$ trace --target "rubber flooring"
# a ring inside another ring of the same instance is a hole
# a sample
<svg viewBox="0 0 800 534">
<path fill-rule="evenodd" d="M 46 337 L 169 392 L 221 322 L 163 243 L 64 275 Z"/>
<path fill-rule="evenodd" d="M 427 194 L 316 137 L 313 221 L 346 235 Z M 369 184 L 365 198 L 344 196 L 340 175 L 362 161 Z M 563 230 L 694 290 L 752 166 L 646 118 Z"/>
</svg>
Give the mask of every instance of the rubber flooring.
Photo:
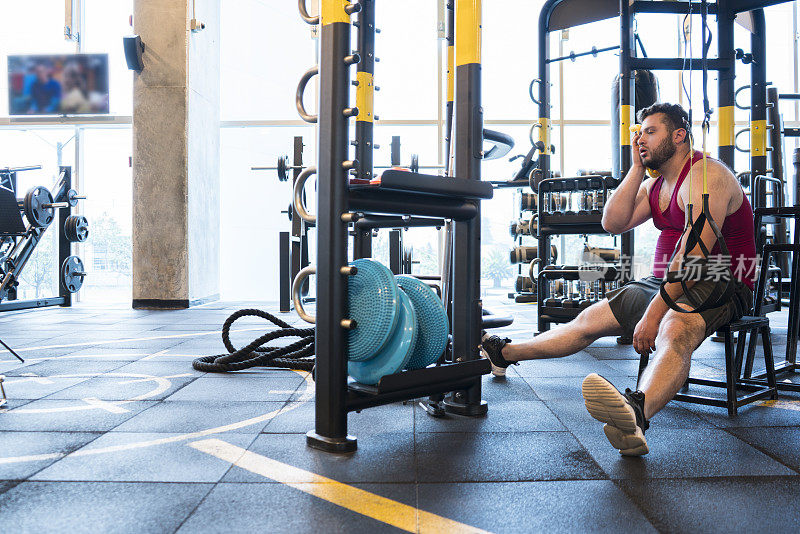
<svg viewBox="0 0 800 534">
<path fill-rule="evenodd" d="M 483 398 L 490 404 L 487 417 L 430 417 L 416 400 L 368 409 L 348 415 L 348 431 L 359 439 L 356 453 L 335 456 L 306 447 L 305 433 L 314 427 L 314 382 L 307 372 L 259 368 L 228 374 L 199 373 L 190 366 L 195 357 L 225 352 L 219 330 L 226 317 L 241 307 L 256 307 L 275 313 L 276 305 L 227 301 L 179 311 L 136 311 L 122 306 L 54 308 L 0 314 L 0 337 L 26 359 L 25 364 L 0 351 L 0 366 L 8 401 L 0 410 L 0 532 L 156 533 L 189 532 L 620 532 L 724 532 L 753 530 L 796 533 L 800 512 L 792 505 L 800 496 L 800 394 L 782 393 L 778 401 L 756 402 L 730 418 L 724 409 L 673 402 L 653 419 L 647 435 L 651 452 L 643 458 L 624 458 L 607 443 L 600 424 L 587 415 L 580 394 L 581 379 L 589 372 L 599 372 L 621 388 L 634 387 L 638 357 L 632 349 L 606 337 L 574 356 L 513 366 L 505 379 L 483 377 Z M 518 341 L 532 335 L 536 328 L 535 306 L 486 300 L 486 308 L 514 315 L 515 323 L 499 332 Z M 722 377 L 723 345 L 707 340 L 693 356 L 692 376 Z M 232 343 L 242 346 L 269 328 L 262 320 L 247 320 L 235 324 Z M 771 314 L 776 359 L 782 360 L 786 349 L 786 313 Z M 282 320 L 305 327 L 294 314 L 283 314 Z"/>
</svg>

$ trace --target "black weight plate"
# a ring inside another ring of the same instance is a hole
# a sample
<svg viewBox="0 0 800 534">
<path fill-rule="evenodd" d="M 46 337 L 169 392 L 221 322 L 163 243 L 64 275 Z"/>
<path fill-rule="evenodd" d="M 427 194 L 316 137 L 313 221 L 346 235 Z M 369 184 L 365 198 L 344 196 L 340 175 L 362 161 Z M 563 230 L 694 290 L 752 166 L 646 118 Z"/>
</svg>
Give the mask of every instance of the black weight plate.
<svg viewBox="0 0 800 534">
<path fill-rule="evenodd" d="M 77 197 L 79 196 L 77 191 L 71 188 L 68 192 L 67 197 L 67 201 L 71 207 L 76 207 L 79 199 Z"/>
<path fill-rule="evenodd" d="M 51 223 L 54 217 L 54 212 L 53 208 L 47 208 L 43 205 L 53 203 L 53 198 L 49 191 L 45 188 L 40 186 L 29 190 L 24 199 L 23 207 L 26 217 L 31 225 L 35 227 L 45 227 Z"/>
<path fill-rule="evenodd" d="M 288 156 L 282 156 L 278 158 L 277 168 L 277 172 L 279 181 L 283 182 L 288 180 Z"/>
<path fill-rule="evenodd" d="M 64 229 L 65 235 L 70 242 L 84 242 L 88 239 L 89 233 L 89 224 L 86 217 L 78 215 L 71 215 L 66 219 Z"/>
<path fill-rule="evenodd" d="M 85 273 L 83 262 L 78 256 L 70 256 L 66 258 L 61 267 L 60 274 L 60 279 L 62 287 L 68 292 L 73 293 L 79 291 L 83 284 Z"/>
</svg>

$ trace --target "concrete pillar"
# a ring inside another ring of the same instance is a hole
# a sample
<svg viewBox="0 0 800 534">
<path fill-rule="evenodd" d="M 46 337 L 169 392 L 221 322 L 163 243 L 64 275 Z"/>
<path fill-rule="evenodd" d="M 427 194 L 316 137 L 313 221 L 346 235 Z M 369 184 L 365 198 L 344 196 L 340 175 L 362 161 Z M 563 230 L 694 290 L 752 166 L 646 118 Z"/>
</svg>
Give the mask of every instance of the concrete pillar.
<svg viewBox="0 0 800 534">
<path fill-rule="evenodd" d="M 144 70 L 134 76 L 133 145 L 133 308 L 184 308 L 219 298 L 219 233 L 220 219 L 219 196 L 219 80 L 220 0 L 134 0 L 134 30 L 146 45 L 143 56 Z M 192 31 L 189 24 L 193 16 L 206 27 L 199 31 Z"/>
</svg>

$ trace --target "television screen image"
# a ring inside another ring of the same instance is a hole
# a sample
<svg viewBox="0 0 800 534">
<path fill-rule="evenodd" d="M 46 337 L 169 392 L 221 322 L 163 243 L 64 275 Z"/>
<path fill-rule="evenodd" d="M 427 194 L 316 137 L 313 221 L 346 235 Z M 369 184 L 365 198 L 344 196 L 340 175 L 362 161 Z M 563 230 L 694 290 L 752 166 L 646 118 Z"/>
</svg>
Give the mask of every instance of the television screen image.
<svg viewBox="0 0 800 534">
<path fill-rule="evenodd" d="M 107 54 L 74 54 L 70 55 L 8 55 L 9 97 L 9 115 L 61 115 L 84 114 L 109 114 L 109 75 Z"/>
</svg>

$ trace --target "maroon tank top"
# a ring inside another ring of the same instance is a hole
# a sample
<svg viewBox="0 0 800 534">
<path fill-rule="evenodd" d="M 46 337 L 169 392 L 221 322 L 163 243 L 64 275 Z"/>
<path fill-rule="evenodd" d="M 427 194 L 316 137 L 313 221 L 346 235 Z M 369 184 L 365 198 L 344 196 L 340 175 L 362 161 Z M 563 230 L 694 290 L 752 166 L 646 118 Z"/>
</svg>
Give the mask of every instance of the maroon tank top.
<svg viewBox="0 0 800 534">
<path fill-rule="evenodd" d="M 682 169 L 666 210 L 662 212 L 659 205 L 659 193 L 664 180 L 662 176 L 657 179 L 650 190 L 649 199 L 654 226 L 661 231 L 656 246 L 653 264 L 653 276 L 664 278 L 672 254 L 683 233 L 685 221 L 685 214 L 677 199 L 679 190 L 690 169 L 690 165 L 702 159 L 702 152 L 695 151 L 690 161 L 687 161 Z M 754 290 L 757 262 L 754 235 L 754 217 L 752 208 L 745 194 L 738 210 L 725 218 L 720 230 L 731 255 L 730 264 L 735 277 Z M 721 254 L 718 242 L 711 251 L 712 255 Z M 694 206 L 695 214 L 703 206 Z"/>
</svg>

